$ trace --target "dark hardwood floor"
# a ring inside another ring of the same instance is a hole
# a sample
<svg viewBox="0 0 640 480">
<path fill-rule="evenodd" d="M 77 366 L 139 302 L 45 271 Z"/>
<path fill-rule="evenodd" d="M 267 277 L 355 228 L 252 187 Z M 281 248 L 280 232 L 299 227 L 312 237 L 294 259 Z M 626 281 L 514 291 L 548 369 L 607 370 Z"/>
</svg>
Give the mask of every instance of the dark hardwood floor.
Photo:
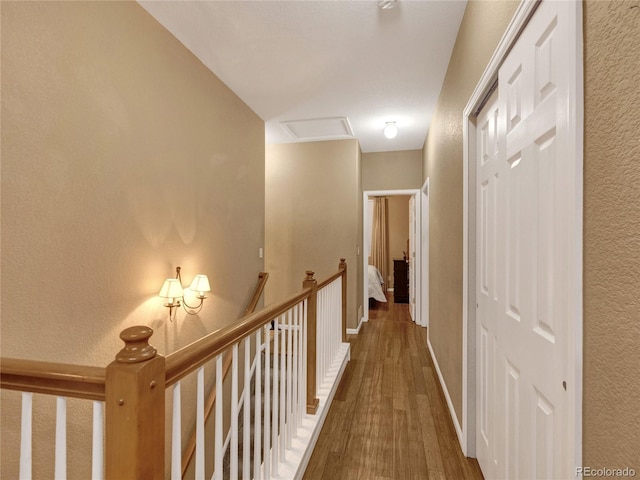
<svg viewBox="0 0 640 480">
<path fill-rule="evenodd" d="M 304 479 L 346 480 L 351 479 L 377 480 L 388 479 L 483 479 L 477 460 L 465 458 L 462 454 L 444 396 L 426 345 L 426 329 L 415 325 L 410 318 L 407 304 L 394 304 L 392 294 L 387 304 L 379 303 L 370 312 L 370 321 L 363 324 L 359 335 L 348 335 L 351 346 L 351 358 L 337 391 L 305 474 Z"/>
</svg>

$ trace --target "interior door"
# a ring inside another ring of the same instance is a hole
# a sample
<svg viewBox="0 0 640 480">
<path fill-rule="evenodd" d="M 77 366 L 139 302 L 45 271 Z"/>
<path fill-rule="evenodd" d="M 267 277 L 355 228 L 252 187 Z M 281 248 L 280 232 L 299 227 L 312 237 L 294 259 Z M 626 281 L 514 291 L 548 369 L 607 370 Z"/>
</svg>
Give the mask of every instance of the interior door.
<svg viewBox="0 0 640 480">
<path fill-rule="evenodd" d="M 499 165 L 504 156 L 504 149 L 499 148 L 498 133 L 499 110 L 498 105 L 498 95 L 495 91 L 478 117 L 476 126 L 477 178 L 478 182 L 476 203 L 478 211 L 476 216 L 477 250 L 476 258 L 477 312 L 477 341 L 476 350 L 478 354 L 476 388 L 477 401 L 476 430 L 477 434 L 476 449 L 477 459 L 486 478 L 497 478 L 496 421 L 495 417 L 496 403 L 496 358 L 498 321 L 500 309 L 498 298 L 497 275 L 497 257 L 498 239 L 497 230 Z"/>
<path fill-rule="evenodd" d="M 477 304 L 477 406 L 477 454 L 486 478 L 530 478 L 535 479 L 572 477 L 573 460 L 567 447 L 571 427 L 570 402 L 567 393 L 569 339 L 567 334 L 570 317 L 568 299 L 572 290 L 569 276 L 575 239 L 572 228 L 574 212 L 571 207 L 575 193 L 575 160 L 568 155 L 571 138 L 568 122 L 569 96 L 566 65 L 570 62 L 568 44 L 576 41 L 571 26 L 571 3 L 543 1 L 500 68 L 498 79 L 498 100 L 489 103 L 479 117 L 477 132 Z"/>
</svg>

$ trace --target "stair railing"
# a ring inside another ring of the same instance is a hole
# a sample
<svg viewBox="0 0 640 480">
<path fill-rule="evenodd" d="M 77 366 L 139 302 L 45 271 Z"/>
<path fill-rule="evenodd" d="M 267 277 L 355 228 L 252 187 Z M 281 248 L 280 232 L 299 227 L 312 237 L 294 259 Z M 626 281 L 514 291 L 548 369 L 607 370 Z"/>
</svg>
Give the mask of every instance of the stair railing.
<svg viewBox="0 0 640 480">
<path fill-rule="evenodd" d="M 262 295 L 269 276 L 268 272 L 260 272 L 258 276 L 258 282 L 250 301 L 245 311 L 245 315 L 253 314 Z M 182 475 L 183 478 L 196 450 L 196 429 L 194 429 L 186 445 L 186 447 L 182 455 Z M 205 401 L 205 407 L 204 422 L 206 426 L 214 407 L 216 398 L 216 389 L 214 385 L 209 392 Z M 229 373 L 232 359 L 230 355 L 225 355 L 223 362 L 223 386 Z"/>
<path fill-rule="evenodd" d="M 148 343 L 153 330 L 140 326 L 127 328 L 119 334 L 125 345 L 110 365 L 104 368 L 9 359 L 0 359 L 1 388 L 23 391 L 20 478 L 31 478 L 31 399 L 34 392 L 58 396 L 55 478 L 66 476 L 66 396 L 94 400 L 93 463 L 92 478 L 123 479 L 165 479 L 165 389 L 171 389 L 172 404 L 171 469 L 171 478 L 177 479 L 182 477 L 181 407 L 181 383 L 188 375 L 195 375 L 197 383 L 195 469 L 197 479 L 205 478 L 205 363 L 215 362 L 214 479 L 223 479 L 223 356 L 230 351 L 231 365 L 230 461 L 228 477 L 233 478 L 271 478 L 285 473 L 290 464 L 286 461 L 299 446 L 295 444 L 307 414 L 314 414 L 318 407 L 318 386 L 324 380 L 317 370 L 328 373 L 331 368 L 331 352 L 345 339 L 346 289 L 346 264 L 342 258 L 337 273 L 318 284 L 309 271 L 301 291 L 256 313 L 247 315 L 236 323 L 202 338 L 164 358 Z M 239 408 L 243 409 L 243 425 L 247 427 L 252 415 L 255 429 L 243 428 L 242 457 L 239 453 Z M 332 320 L 334 327 L 323 324 Z M 245 394 L 240 404 L 241 389 Z"/>
</svg>

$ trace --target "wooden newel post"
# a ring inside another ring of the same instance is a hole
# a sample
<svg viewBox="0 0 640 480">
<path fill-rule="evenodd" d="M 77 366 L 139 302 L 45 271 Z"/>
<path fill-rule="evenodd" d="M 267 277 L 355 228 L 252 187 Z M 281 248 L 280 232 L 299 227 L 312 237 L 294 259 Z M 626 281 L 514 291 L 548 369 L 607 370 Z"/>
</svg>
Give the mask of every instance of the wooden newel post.
<svg viewBox="0 0 640 480">
<path fill-rule="evenodd" d="M 106 446 L 105 471 L 107 480 L 142 479 L 164 479 L 165 383 L 165 358 L 157 354 L 156 349 L 147 342 L 153 333 L 152 328 L 141 326 L 134 326 L 121 331 L 120 338 L 125 342 L 125 346 L 116 356 L 116 360 L 106 368 L 106 409 Z"/>
<path fill-rule="evenodd" d="M 319 404 L 319 400 L 316 395 L 317 391 L 316 378 L 317 346 L 317 283 L 313 271 L 307 270 L 306 277 L 303 282 L 303 288 L 311 288 L 312 292 L 309 298 L 307 308 L 307 413 L 312 414 L 316 414 Z"/>
<path fill-rule="evenodd" d="M 342 320 L 342 342 L 345 343 L 347 342 L 347 335 L 346 331 L 347 319 L 347 266 L 345 258 L 340 258 L 339 269 L 342 273 L 342 304 L 341 308 Z"/>
</svg>

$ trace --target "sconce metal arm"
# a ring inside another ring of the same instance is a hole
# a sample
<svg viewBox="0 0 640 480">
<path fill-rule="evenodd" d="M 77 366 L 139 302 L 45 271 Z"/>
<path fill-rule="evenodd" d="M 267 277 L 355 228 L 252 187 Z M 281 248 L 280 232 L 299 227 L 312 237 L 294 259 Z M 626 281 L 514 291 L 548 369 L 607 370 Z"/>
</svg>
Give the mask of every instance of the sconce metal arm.
<svg viewBox="0 0 640 480">
<path fill-rule="evenodd" d="M 181 303 L 184 309 L 187 314 L 194 315 L 198 314 L 202 310 L 203 302 L 207 297 L 203 295 L 195 297 L 200 300 L 198 306 L 192 306 L 188 304 L 183 296 L 181 300 L 182 301 L 177 303 L 179 304 Z M 177 265 L 176 270 L 176 280 L 177 278 L 182 286 L 181 271 L 181 267 Z"/>
</svg>

